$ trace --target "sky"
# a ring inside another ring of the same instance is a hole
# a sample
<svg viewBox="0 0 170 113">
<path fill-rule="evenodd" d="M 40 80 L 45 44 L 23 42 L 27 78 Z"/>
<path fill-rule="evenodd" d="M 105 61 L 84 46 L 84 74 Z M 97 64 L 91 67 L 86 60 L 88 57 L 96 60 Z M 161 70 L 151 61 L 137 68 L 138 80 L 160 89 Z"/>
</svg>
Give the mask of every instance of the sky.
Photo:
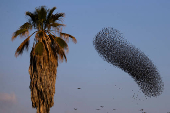
<svg viewBox="0 0 170 113">
<path fill-rule="evenodd" d="M 31 93 L 29 88 L 30 80 L 30 76 L 28 72 L 30 58 L 29 54 L 31 50 L 32 44 L 30 44 L 29 51 L 25 51 L 21 56 L 15 57 L 15 52 L 20 43 L 25 39 L 18 38 L 11 42 L 12 35 L 21 25 L 27 21 L 28 17 L 24 16 L 26 11 L 34 11 L 36 7 L 43 6 L 47 6 L 47 8 L 57 7 L 54 13 L 61 12 L 65 13 L 64 22 L 67 26 L 63 28 L 63 31 L 72 35 L 77 39 L 77 45 L 70 41 L 69 44 L 69 52 L 67 55 L 67 62 L 59 63 L 59 67 L 57 69 L 56 90 L 54 98 L 54 106 L 51 108 L 50 113 L 125 113 L 141 113 L 140 109 L 144 109 L 145 112 L 150 113 L 165 113 L 170 112 L 170 100 L 169 102 L 170 94 L 170 59 L 169 61 L 170 55 L 170 13 L 170 0 L 144 0 L 140 1 L 134 0 L 86 0 L 82 1 L 78 0 L 0 0 L 0 12 L 1 16 L 0 21 L 0 82 L 0 113 L 35 113 L 36 109 L 32 108 L 31 98 Z M 98 54 L 93 45 L 93 41 L 97 33 L 105 27 L 112 27 L 123 33 L 124 39 L 128 40 L 133 45 L 138 48 L 148 56 L 157 67 L 164 83 L 164 91 L 159 97 L 146 98 L 145 96 L 132 78 L 127 73 L 103 60 Z M 135 94 L 136 99 L 132 98 L 135 92 Z M 77 111 L 73 109 L 77 107 Z M 82 89 L 76 89 L 80 87 Z M 105 106 L 102 108 L 99 106 Z"/>
</svg>

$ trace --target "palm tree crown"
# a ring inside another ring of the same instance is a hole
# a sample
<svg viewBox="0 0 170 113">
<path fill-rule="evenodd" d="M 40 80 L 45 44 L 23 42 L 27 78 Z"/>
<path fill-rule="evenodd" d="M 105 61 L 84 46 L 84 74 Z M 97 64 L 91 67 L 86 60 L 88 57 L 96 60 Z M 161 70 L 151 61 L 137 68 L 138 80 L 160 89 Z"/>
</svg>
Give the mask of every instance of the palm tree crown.
<svg viewBox="0 0 170 113">
<path fill-rule="evenodd" d="M 52 14 L 56 8 L 56 7 L 51 8 L 53 9 L 46 9 L 46 7 L 44 6 L 40 6 L 42 7 L 36 8 L 35 12 L 31 13 L 32 12 L 26 12 L 26 16 L 28 16 L 30 17 L 28 21 L 29 22 L 24 23 L 18 30 L 13 33 L 12 40 L 19 36 L 22 37 L 27 37 L 20 45 L 17 49 L 15 53 L 15 55 L 16 57 L 21 54 L 22 54 L 25 49 L 28 50 L 30 38 L 34 33 L 35 35 L 34 41 L 35 50 L 36 51 L 34 51 L 36 55 L 42 55 L 44 51 L 50 51 L 47 49 L 51 49 L 53 53 L 53 54 L 58 60 L 58 55 L 60 59 L 61 60 L 65 59 L 67 62 L 67 59 L 65 53 L 67 50 L 68 52 L 68 47 L 67 43 L 70 37 L 75 44 L 78 41 L 72 35 L 65 33 L 62 32 L 62 27 L 65 26 L 62 22 L 63 21 L 62 16 L 63 18 L 65 14 L 64 13 L 60 13 Z M 50 40 L 51 44 L 50 46 L 48 45 L 47 45 L 46 41 L 47 39 Z M 29 35 L 29 32 L 34 28 L 36 31 Z M 55 34 L 57 31 L 58 36 Z M 49 46 L 50 48 L 46 47 Z"/>
</svg>

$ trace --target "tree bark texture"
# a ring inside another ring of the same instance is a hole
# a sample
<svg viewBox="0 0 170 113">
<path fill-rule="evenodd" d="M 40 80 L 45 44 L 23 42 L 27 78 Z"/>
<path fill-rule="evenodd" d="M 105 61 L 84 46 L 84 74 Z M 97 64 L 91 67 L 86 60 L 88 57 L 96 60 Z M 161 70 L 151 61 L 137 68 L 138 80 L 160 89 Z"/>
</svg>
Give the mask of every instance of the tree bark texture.
<svg viewBox="0 0 170 113">
<path fill-rule="evenodd" d="M 44 41 L 45 46 L 45 50 L 41 56 L 35 54 L 35 50 L 34 52 L 35 47 L 33 46 L 32 50 L 30 54 L 30 65 L 29 69 L 30 79 L 30 85 L 31 95 L 32 107 L 37 109 L 37 113 L 49 113 L 50 109 L 54 104 L 55 85 L 56 80 L 57 66 L 57 59 L 53 57 L 51 50 L 50 50 L 48 41 Z"/>
</svg>

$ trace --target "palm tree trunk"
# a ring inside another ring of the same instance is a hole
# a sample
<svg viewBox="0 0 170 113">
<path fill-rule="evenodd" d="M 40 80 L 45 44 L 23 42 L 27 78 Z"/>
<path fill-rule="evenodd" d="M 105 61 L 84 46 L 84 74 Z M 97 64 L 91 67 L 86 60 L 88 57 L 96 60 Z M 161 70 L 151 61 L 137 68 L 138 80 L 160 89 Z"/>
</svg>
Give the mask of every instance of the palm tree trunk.
<svg viewBox="0 0 170 113">
<path fill-rule="evenodd" d="M 46 51 L 45 50 L 42 56 L 35 55 L 34 50 L 34 46 L 30 54 L 30 65 L 29 69 L 30 79 L 30 85 L 31 95 L 32 107 L 37 109 L 37 113 L 49 113 L 50 109 L 54 104 L 55 85 L 56 79 L 57 66 L 57 62 L 56 58 L 53 58 L 51 54 L 51 52 L 48 48 L 48 52 Z"/>
</svg>

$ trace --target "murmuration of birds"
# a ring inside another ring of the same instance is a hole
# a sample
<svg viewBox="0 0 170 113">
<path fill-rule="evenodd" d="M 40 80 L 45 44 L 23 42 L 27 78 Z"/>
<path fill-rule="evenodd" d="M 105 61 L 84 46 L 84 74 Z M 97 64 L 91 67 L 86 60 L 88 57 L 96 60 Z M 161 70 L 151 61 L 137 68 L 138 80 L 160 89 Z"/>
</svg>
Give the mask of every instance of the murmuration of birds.
<svg viewBox="0 0 170 113">
<path fill-rule="evenodd" d="M 116 29 L 109 27 L 108 28 L 104 28 L 99 32 L 98 32 L 93 41 L 93 44 L 95 49 L 98 53 L 100 57 L 101 57 L 106 61 L 114 66 L 119 68 L 130 75 L 138 85 L 140 88 L 140 89 L 146 96 L 151 97 L 156 97 L 160 95 L 163 91 L 164 87 L 164 84 L 159 73 L 159 72 L 156 67 L 153 63 L 141 50 L 137 48 L 133 45 L 128 42 L 128 41 L 124 39 L 122 33 L 121 33 Z"/>
</svg>

